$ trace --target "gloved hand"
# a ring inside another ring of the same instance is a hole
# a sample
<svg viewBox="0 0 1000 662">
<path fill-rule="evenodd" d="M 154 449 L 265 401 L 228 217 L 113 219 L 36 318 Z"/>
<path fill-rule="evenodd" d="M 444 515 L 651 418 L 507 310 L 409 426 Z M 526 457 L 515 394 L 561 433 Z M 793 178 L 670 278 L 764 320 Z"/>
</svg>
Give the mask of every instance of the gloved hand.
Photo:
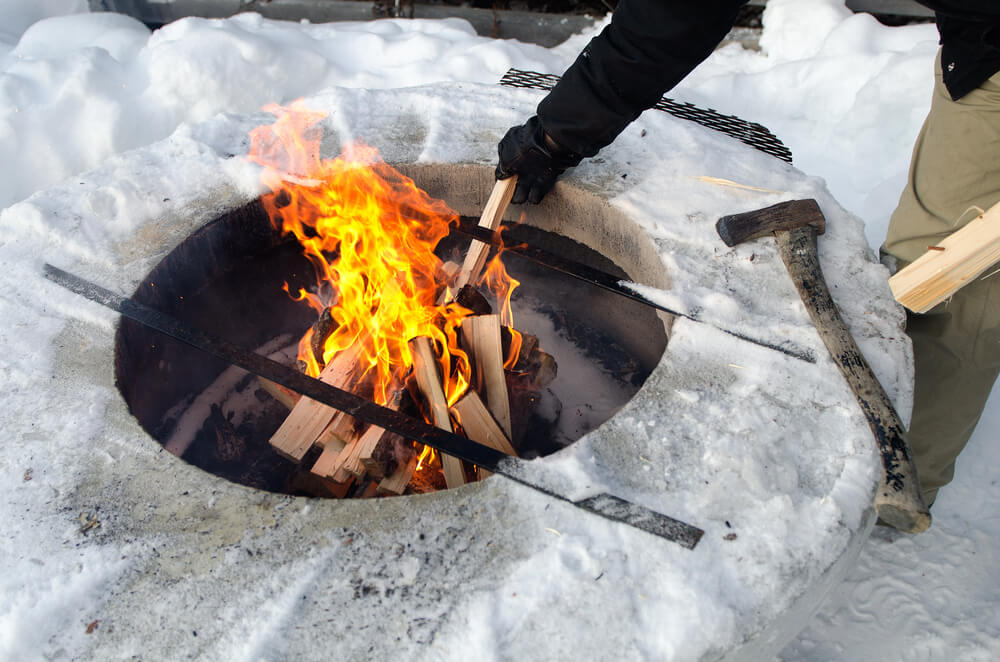
<svg viewBox="0 0 1000 662">
<path fill-rule="evenodd" d="M 551 190 L 557 177 L 570 167 L 576 166 L 582 160 L 581 156 L 560 148 L 554 141 L 545 134 L 536 115 L 529 119 L 524 125 L 510 128 L 498 146 L 499 160 L 496 170 L 496 179 L 504 179 L 518 174 L 518 179 L 511 202 L 516 205 L 527 201 L 536 204 Z"/>
</svg>

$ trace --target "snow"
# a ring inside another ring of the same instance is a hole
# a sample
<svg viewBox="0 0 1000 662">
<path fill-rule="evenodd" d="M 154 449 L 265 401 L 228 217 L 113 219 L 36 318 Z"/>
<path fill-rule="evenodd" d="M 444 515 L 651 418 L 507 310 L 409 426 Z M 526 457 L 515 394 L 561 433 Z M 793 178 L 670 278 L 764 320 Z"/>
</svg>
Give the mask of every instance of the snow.
<svg viewBox="0 0 1000 662">
<path fill-rule="evenodd" d="M 149 630 L 201 631 L 202 647 L 185 649 L 213 659 L 278 659 L 298 650 L 279 633 L 294 626 L 302 602 L 318 600 L 308 587 L 334 565 L 360 571 L 355 549 L 375 532 L 300 536 L 319 552 L 295 565 L 247 567 L 197 538 L 206 517 L 246 549 L 265 546 L 265 532 L 245 530 L 236 492 L 221 490 L 175 514 L 190 530 L 186 561 L 219 573 L 202 590 L 207 599 L 244 574 L 256 580 L 257 605 L 245 596 L 217 618 L 232 628 L 203 621 L 174 595 L 150 606 L 113 590 L 152 562 L 149 539 L 163 513 L 141 512 L 122 549 L 80 543 L 78 512 L 62 512 L 67 486 L 90 498 L 139 488 L 77 485 L 81 466 L 105 475 L 127 456 L 155 466 L 156 453 L 111 433 L 95 454 L 87 448 L 105 432 L 127 425 L 109 370 L 86 361 L 113 331 L 114 317 L 49 288 L 44 306 L 29 305 L 20 283 L 36 282 L 41 261 L 60 251 L 121 292 L 152 266 L 157 247 L 176 244 L 199 220 L 179 218 L 189 204 L 207 204 L 199 186 L 224 180 L 246 197 L 255 191 L 254 170 L 227 155 L 245 150 L 245 129 L 268 120 L 262 105 L 305 97 L 331 111 L 326 128 L 345 140 L 396 119 L 399 132 L 427 131 L 417 154 L 394 154 L 391 134 L 377 147 L 400 160 L 489 162 L 476 130 L 521 120 L 539 95 L 492 86 L 509 66 L 560 74 L 588 37 L 581 35 L 554 49 L 479 37 L 461 20 L 330 24 L 280 23 L 247 13 L 227 20 L 182 19 L 153 33 L 128 17 L 88 13 L 85 0 L 0 1 L 0 241 L 4 411 L 0 417 L 10 451 L 0 453 L 2 480 L 0 600 L 0 658 L 91 658 L 100 632 L 85 634 L 113 594 L 119 609 L 146 607 Z M 887 390 L 908 403 L 906 365 L 885 332 L 900 322 L 899 310 L 849 289 L 845 274 L 874 281 L 877 267 L 835 246 L 878 246 L 903 183 L 911 146 L 928 107 L 937 34 L 932 25 L 888 28 L 834 0 L 769 0 L 759 54 L 734 45 L 719 50 L 671 95 L 765 124 L 790 147 L 803 178 L 706 132 L 651 113 L 626 132 L 604 158 L 581 165 L 578 180 L 597 184 L 629 168 L 617 204 L 629 214 L 663 220 L 646 227 L 678 276 L 670 303 L 700 307 L 706 321 L 809 346 L 808 322 L 781 308 L 791 285 L 759 275 L 776 257 L 765 248 L 744 246 L 720 256 L 700 236 L 716 216 L 795 197 L 816 196 L 833 223 L 823 264 L 846 285 L 838 300 Z M 680 556 L 662 568 L 620 551 L 645 544 L 637 533 L 608 533 L 603 524 L 575 525 L 560 505 L 541 528 L 558 554 L 531 538 L 524 548 L 499 539 L 494 554 L 509 561 L 500 587 L 518 595 L 512 600 L 465 566 L 426 562 L 427 543 L 379 558 L 386 564 L 369 583 L 386 586 L 468 581 L 463 608 L 472 631 L 461 634 L 462 619 L 446 621 L 437 635 L 493 654 L 519 652 L 515 633 L 546 628 L 524 616 L 564 612 L 565 594 L 600 600 L 600 581 L 621 583 L 631 597 L 605 606 L 607 613 L 632 615 L 648 639 L 627 644 L 624 657 L 683 657 L 742 636 L 745 614 L 777 608 L 755 600 L 777 589 L 767 567 L 746 569 L 731 562 L 717 539 L 705 541 L 701 559 Z M 990 439 L 1000 420 L 992 401 L 949 486 L 941 491 L 930 532 L 913 537 L 876 529 L 844 581 L 781 656 L 786 660 L 928 659 L 990 660 L 1000 649 L 996 504 L 1000 501 Z M 754 446 L 744 463 L 731 458 L 748 450 L 742 440 L 765 429 L 796 431 L 796 422 L 734 416 L 726 435 L 701 448 L 704 472 L 734 488 L 701 492 L 702 503 L 677 504 L 672 513 L 724 532 L 728 512 L 745 515 L 736 544 L 752 565 L 757 554 L 807 571 L 809 558 L 833 553 L 838 517 L 859 517 L 867 470 L 849 440 L 831 441 L 846 460 L 837 477 L 800 474 L 817 448 L 780 435 L 776 447 Z M 731 402 L 765 405 L 787 382 L 808 385 L 797 397 L 803 406 L 844 397 L 811 372 L 688 322 L 678 322 L 669 350 L 676 360 L 659 379 L 684 379 L 665 404 L 678 419 Z M 618 424 L 658 468 L 685 459 L 667 456 L 647 420 L 651 411 L 628 410 Z M 52 375 L 53 399 L 68 404 L 65 414 L 29 421 L 39 375 Z M 580 609 L 576 644 L 599 646 L 617 636 Z M 823 431 L 851 430 L 858 422 L 833 405 L 816 413 Z M 198 485 L 195 478 L 152 474 L 148 488 L 181 493 Z M 779 195 L 726 189 L 689 178 L 696 173 L 784 192 Z M 414 621 L 434 622 L 455 604 L 428 595 Z M 594 480 L 583 451 L 560 460 L 564 474 Z M 686 185 L 673 202 L 649 174 L 659 169 Z M 291 513 L 316 507 L 262 499 L 259 509 Z M 506 489 L 492 483 L 487 513 L 511 504 Z M 601 462 L 615 449 L 598 438 L 588 447 Z M 521 518 L 542 500 L 517 493 Z M 111 651 L 141 650 L 142 633 L 117 633 L 136 642 Z M 94 385 L 84 398 L 65 384 L 75 379 Z M 220 188 L 214 201 L 221 209 L 238 194 Z M 431 530 L 440 499 L 419 518 Z M 673 154 L 663 159 L 644 146 L 652 140 Z M 330 592 L 351 589 L 346 578 L 329 580 Z M 40 350 L 37 339 L 52 339 L 59 356 Z M 707 366 L 702 357 L 713 352 L 733 357 Z M 52 439 L 74 439 L 51 458 Z M 700 565 L 719 558 L 721 577 Z M 815 577 L 792 575 L 789 581 L 806 587 Z M 449 101 L 427 90 L 445 84 Z M 668 612 L 679 601 L 692 604 L 687 611 Z M 650 498 L 637 484 L 630 497 Z"/>
</svg>

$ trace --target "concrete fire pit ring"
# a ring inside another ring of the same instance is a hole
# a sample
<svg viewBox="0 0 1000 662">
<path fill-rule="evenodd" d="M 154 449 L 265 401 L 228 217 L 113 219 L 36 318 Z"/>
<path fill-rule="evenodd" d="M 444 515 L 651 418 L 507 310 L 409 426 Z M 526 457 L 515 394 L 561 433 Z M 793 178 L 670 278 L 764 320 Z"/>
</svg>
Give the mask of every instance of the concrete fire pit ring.
<svg viewBox="0 0 1000 662">
<path fill-rule="evenodd" d="M 77 631 L 52 631 L 42 651 L 73 658 L 366 659 L 389 656 L 465 659 L 471 655 L 509 659 L 767 659 L 793 635 L 853 561 L 871 526 L 877 463 L 867 424 L 811 326 L 774 248 L 765 241 L 729 250 L 713 236 L 716 217 L 801 197 L 816 197 L 829 221 L 820 256 L 845 317 L 900 410 L 909 410 L 911 361 L 897 311 L 857 221 L 838 206 L 820 182 L 724 136 L 683 121 L 648 112 L 603 154 L 572 172 L 540 209 L 525 209 L 526 217 L 616 256 L 634 279 L 667 291 L 654 294 L 712 324 L 674 320 L 666 353 L 635 399 L 576 445 L 531 465 L 543 481 L 577 497 L 606 490 L 706 529 L 695 551 L 595 517 L 502 478 L 425 496 L 353 501 L 318 500 L 267 493 L 222 481 L 163 451 L 132 419 L 113 383 L 115 316 L 42 280 L 41 264 L 46 261 L 128 294 L 163 256 L 200 225 L 260 195 L 255 168 L 244 161 L 249 129 L 272 120 L 268 114 L 219 116 L 33 196 L 0 216 L 7 242 L 0 250 L 22 285 L 0 302 L 11 324 L 0 363 L 13 377 L 9 405 L 22 413 L 0 455 L 23 519 L 9 524 L 14 571 L 46 565 L 49 581 L 25 589 L 88 606 Z M 505 130 L 533 112 L 539 92 L 452 84 L 391 91 L 331 90 L 306 102 L 328 112 L 326 148 L 331 157 L 346 140 L 363 139 L 466 215 L 487 198 L 496 143 Z M 814 354 L 812 364 L 733 338 L 711 324 Z M 721 186 L 719 178 L 767 191 Z M 17 357 L 42 354 L 29 364 Z"/>
</svg>

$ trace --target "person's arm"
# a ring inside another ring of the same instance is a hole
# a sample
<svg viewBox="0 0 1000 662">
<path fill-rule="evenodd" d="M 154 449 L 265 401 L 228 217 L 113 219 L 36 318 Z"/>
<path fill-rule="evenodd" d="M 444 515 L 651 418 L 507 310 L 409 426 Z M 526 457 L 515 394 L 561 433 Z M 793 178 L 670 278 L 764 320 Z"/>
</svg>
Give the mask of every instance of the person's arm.
<svg viewBox="0 0 1000 662">
<path fill-rule="evenodd" d="M 731 28 L 739 9 L 747 0 L 620 0 L 609 26 L 588 44 L 555 87 L 539 104 L 536 118 L 531 118 L 525 125 L 511 129 L 500 144 L 499 179 L 518 173 L 520 177 L 514 202 L 538 201 L 550 188 L 559 174 L 612 142 L 627 125 L 656 102 L 710 54 Z"/>
</svg>

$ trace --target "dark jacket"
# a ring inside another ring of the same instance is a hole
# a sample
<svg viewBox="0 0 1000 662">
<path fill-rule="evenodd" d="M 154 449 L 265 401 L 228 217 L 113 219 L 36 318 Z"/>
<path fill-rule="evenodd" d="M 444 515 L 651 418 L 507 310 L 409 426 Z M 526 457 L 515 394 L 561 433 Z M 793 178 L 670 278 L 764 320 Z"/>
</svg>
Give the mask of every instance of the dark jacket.
<svg viewBox="0 0 1000 662">
<path fill-rule="evenodd" d="M 1000 70 L 1000 0 L 917 0 L 922 4 L 934 10 L 942 47 L 942 70 L 944 82 L 952 98 L 956 101 L 978 87 L 987 79 Z"/>
<path fill-rule="evenodd" d="M 601 148 L 611 143 L 620 132 L 643 111 L 655 104 L 665 92 L 673 87 L 710 54 L 731 28 L 738 10 L 747 0 L 620 0 L 609 25 L 587 45 L 556 86 L 539 105 L 537 112 L 543 128 L 561 147 L 583 156 L 593 156 Z"/>
<path fill-rule="evenodd" d="M 733 24 L 738 10 L 747 0 L 620 0 L 609 25 L 587 46 L 548 96 L 539 104 L 537 112 L 543 129 L 563 148 L 582 156 L 592 156 L 609 143 L 630 123 L 711 54 Z M 1000 69 L 1000 0 L 919 0 L 936 11 L 943 47 L 943 66 L 945 82 L 954 99 L 962 97 Z"/>
</svg>

